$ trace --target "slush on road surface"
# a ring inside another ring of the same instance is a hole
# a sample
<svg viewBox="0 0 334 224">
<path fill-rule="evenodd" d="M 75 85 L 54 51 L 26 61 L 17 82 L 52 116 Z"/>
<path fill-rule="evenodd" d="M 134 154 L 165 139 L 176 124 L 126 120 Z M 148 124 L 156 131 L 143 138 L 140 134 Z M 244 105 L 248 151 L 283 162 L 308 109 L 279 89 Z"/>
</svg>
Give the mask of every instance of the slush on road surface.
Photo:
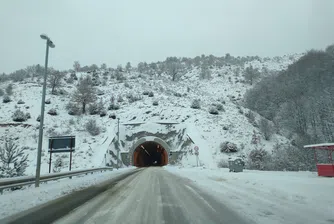
<svg viewBox="0 0 334 224">
<path fill-rule="evenodd" d="M 199 223 L 212 224 L 216 223 L 237 224 L 253 223 L 239 216 L 238 214 L 211 196 L 201 191 L 187 180 L 178 176 L 174 175 L 160 167 L 150 167 L 117 183 L 115 186 L 94 198 L 54 223 L 60 224 L 87 223 L 141 223 L 145 224 L 170 223 L 180 223 L 184 224 L 189 223 Z"/>
</svg>

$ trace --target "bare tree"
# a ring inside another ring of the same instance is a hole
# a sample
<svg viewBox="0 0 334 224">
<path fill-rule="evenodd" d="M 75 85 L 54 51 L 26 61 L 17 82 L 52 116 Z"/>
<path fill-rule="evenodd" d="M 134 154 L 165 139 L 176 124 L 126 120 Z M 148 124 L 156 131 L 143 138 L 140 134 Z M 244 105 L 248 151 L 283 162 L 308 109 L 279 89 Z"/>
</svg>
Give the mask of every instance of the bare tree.
<svg viewBox="0 0 334 224">
<path fill-rule="evenodd" d="M 23 81 L 26 77 L 27 79 L 28 74 L 26 70 L 22 69 L 18 70 L 14 72 L 9 75 L 10 79 L 14 81 L 14 82 L 18 82 Z"/>
<path fill-rule="evenodd" d="M 82 108 L 82 113 L 85 113 L 87 104 L 94 102 L 96 100 L 95 89 L 92 85 L 92 82 L 90 77 L 88 76 L 82 80 L 80 81 L 76 91 L 75 92 L 73 96 L 73 101 L 79 104 L 81 104 Z"/>
<path fill-rule="evenodd" d="M 123 72 L 123 68 L 121 64 L 119 64 L 118 66 L 117 64 L 117 69 L 119 72 Z"/>
<path fill-rule="evenodd" d="M 90 67 L 90 70 L 93 71 L 98 70 L 98 66 L 96 64 L 92 64 Z"/>
<path fill-rule="evenodd" d="M 170 57 L 166 59 L 166 70 L 168 74 L 172 77 L 172 81 L 175 81 L 177 78 L 179 74 L 182 70 L 182 66 L 179 60 L 175 57 Z"/>
<path fill-rule="evenodd" d="M 254 81 L 260 77 L 260 71 L 259 73 L 258 69 L 255 69 L 251 66 L 250 66 L 245 69 L 245 74 L 244 74 L 246 81 L 248 81 L 252 86 L 254 82 Z"/>
<path fill-rule="evenodd" d="M 200 79 L 210 79 L 211 77 L 211 73 L 210 69 L 206 66 L 202 65 L 204 66 L 201 66 L 200 77 Z"/>
<path fill-rule="evenodd" d="M 102 63 L 104 64 L 101 64 L 101 69 L 103 70 L 107 70 L 107 66 L 106 63 Z"/>
<path fill-rule="evenodd" d="M 146 63 L 141 62 L 140 63 L 139 62 L 137 66 L 138 72 L 143 73 L 144 73 L 146 69 L 145 64 Z"/>
<path fill-rule="evenodd" d="M 79 72 L 81 67 L 79 61 L 74 61 L 74 63 L 73 67 L 76 72 Z"/>
<path fill-rule="evenodd" d="M 125 68 L 128 73 L 130 71 L 132 67 L 130 62 L 127 62 L 126 67 Z"/>
<path fill-rule="evenodd" d="M 21 176 L 24 175 L 25 170 L 27 166 L 28 157 L 29 156 L 24 154 L 23 150 L 25 150 L 23 148 L 19 149 L 17 145 L 10 140 L 6 140 L 4 147 L 4 148 L 0 147 L 0 178 L 7 177 Z"/>
<path fill-rule="evenodd" d="M 157 71 L 156 71 L 158 75 L 158 76 L 162 76 L 160 75 L 165 72 L 165 65 L 163 63 L 159 63 L 157 67 Z"/>
<path fill-rule="evenodd" d="M 330 56 L 334 57 L 334 44 L 330 45 L 326 48 L 326 50 L 327 54 L 332 55 Z"/>
<path fill-rule="evenodd" d="M 150 69 L 155 70 L 157 69 L 157 63 L 153 63 L 153 62 L 149 64 Z"/>
<path fill-rule="evenodd" d="M 51 89 L 51 94 L 55 94 L 55 90 L 59 87 L 60 87 L 62 79 L 64 78 L 65 74 L 65 73 L 57 71 L 53 71 L 49 73 L 48 78 L 48 83 L 52 90 Z"/>
<path fill-rule="evenodd" d="M 30 66 L 26 66 L 28 67 L 25 69 L 29 77 L 31 77 L 33 79 L 34 77 L 42 75 L 42 70 L 41 70 L 39 65 L 34 65 Z"/>
<path fill-rule="evenodd" d="M 201 64 L 201 58 L 198 56 L 196 56 L 193 60 L 194 65 L 197 67 L 199 67 Z"/>
</svg>

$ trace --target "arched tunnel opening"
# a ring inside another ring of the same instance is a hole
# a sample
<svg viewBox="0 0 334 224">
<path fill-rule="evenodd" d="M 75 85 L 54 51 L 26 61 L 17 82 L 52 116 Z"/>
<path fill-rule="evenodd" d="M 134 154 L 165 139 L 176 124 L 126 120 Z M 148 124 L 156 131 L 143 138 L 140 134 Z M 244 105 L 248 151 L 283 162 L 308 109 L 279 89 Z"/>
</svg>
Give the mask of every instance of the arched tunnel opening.
<svg viewBox="0 0 334 224">
<path fill-rule="evenodd" d="M 139 145 L 138 145 L 134 151 L 133 158 L 133 165 L 137 167 L 160 166 L 163 166 L 168 164 L 168 154 L 166 149 L 160 144 L 156 142 L 152 141 L 146 141 Z"/>
</svg>

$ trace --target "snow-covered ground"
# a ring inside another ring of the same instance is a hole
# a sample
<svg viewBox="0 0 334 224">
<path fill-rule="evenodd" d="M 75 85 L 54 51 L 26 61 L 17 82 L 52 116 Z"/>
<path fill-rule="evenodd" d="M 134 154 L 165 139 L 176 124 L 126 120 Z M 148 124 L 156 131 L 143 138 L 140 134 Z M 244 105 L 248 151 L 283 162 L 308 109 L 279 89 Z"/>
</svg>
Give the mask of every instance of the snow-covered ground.
<svg viewBox="0 0 334 224">
<path fill-rule="evenodd" d="M 129 171 L 136 168 L 133 167 L 129 168 L 124 168 L 117 170 L 109 171 L 101 173 L 95 173 L 91 175 L 84 175 L 71 178 L 73 179 L 66 178 L 55 181 L 51 181 L 46 183 L 42 183 L 38 189 L 33 186 L 29 187 L 24 187 L 23 189 L 14 191 L 4 191 L 3 195 L 0 195 L 0 219 L 30 208 L 47 202 L 63 196 L 69 194 L 74 191 L 86 188 L 90 186 L 95 185 Z"/>
<path fill-rule="evenodd" d="M 311 172 L 276 172 L 245 170 L 241 173 L 230 173 L 228 169 L 181 168 L 170 166 L 164 168 L 173 173 L 189 179 L 194 182 L 204 190 L 242 214 L 252 219 L 259 224 L 303 224 L 307 223 L 314 224 L 325 224 L 334 223 L 334 196 L 333 192 L 334 186 L 334 178 L 317 177 L 317 173 Z"/>
</svg>

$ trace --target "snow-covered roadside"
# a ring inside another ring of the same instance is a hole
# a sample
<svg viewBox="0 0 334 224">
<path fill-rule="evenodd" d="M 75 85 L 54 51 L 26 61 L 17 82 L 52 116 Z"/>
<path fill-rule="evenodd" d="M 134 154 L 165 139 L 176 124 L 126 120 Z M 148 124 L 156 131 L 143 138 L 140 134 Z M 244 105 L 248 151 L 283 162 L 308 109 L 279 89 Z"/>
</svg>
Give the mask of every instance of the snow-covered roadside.
<svg viewBox="0 0 334 224">
<path fill-rule="evenodd" d="M 245 170 L 243 173 L 231 173 L 226 169 L 181 168 L 168 166 L 165 169 L 175 174 L 189 179 L 193 181 L 203 190 L 213 195 L 219 200 L 230 206 L 241 214 L 252 219 L 259 224 L 275 224 L 282 223 L 286 224 L 309 223 L 325 224 L 334 223 L 334 196 L 333 192 L 334 186 L 334 178 L 328 178 L 318 177 L 316 173 L 310 172 L 276 172 Z"/>
<path fill-rule="evenodd" d="M 21 190 L 11 191 L 5 191 L 3 195 L 0 195 L 0 219 L 41 204 L 68 194 L 74 191 L 82 189 L 97 184 L 121 174 L 129 171 L 136 168 L 132 167 L 130 168 L 124 168 L 117 170 L 109 171 L 101 173 L 97 173 L 90 175 L 85 175 L 78 177 L 74 177 L 71 179 L 66 178 L 55 181 L 51 181 L 46 183 L 42 183 L 38 189 L 33 186 L 27 187 Z"/>
</svg>

